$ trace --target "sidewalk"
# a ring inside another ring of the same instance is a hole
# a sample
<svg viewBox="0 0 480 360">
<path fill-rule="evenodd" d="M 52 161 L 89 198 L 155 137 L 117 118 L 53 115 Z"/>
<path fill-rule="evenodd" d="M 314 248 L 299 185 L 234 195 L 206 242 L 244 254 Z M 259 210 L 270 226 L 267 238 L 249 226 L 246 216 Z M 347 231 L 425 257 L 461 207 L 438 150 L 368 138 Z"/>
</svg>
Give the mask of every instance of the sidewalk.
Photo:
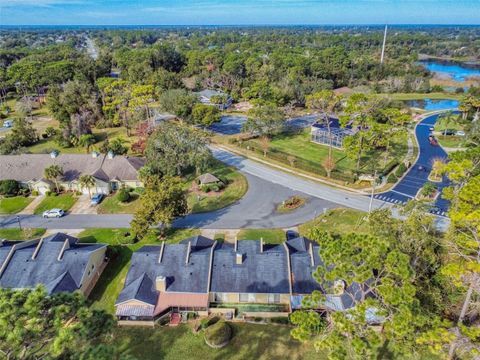
<svg viewBox="0 0 480 360">
<path fill-rule="evenodd" d="M 26 215 L 30 215 L 34 214 L 34 211 L 36 208 L 42 201 L 45 197 L 44 195 L 38 195 L 40 196 L 36 196 L 32 202 L 28 205 L 23 210 L 19 212 L 19 214 Z"/>
</svg>

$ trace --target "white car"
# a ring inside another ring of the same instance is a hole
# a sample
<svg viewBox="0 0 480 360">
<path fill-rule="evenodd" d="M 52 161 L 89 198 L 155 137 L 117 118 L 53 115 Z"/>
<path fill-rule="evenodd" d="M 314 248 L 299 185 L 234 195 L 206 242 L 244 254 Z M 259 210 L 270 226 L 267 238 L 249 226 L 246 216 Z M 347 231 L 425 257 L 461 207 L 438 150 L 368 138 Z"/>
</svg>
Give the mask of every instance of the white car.
<svg viewBox="0 0 480 360">
<path fill-rule="evenodd" d="M 65 213 L 62 209 L 52 209 L 44 212 L 43 213 L 43 218 L 58 218 L 62 217 Z"/>
<path fill-rule="evenodd" d="M 465 132 L 460 130 L 458 131 L 456 131 L 456 135 L 459 136 L 465 136 Z"/>
<path fill-rule="evenodd" d="M 13 125 L 13 120 L 5 120 L 3 123 L 3 127 L 6 128 L 11 128 Z"/>
</svg>

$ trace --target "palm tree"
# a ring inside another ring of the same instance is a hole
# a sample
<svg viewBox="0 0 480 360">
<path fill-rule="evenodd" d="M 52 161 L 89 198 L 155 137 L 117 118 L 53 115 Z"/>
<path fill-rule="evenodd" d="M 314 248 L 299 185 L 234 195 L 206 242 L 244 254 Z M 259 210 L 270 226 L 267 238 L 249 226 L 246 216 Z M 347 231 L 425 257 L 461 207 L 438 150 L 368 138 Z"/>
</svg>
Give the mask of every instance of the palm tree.
<svg viewBox="0 0 480 360">
<path fill-rule="evenodd" d="M 96 141 L 94 135 L 90 134 L 84 134 L 82 135 L 81 135 L 78 142 L 80 146 L 85 147 L 87 153 L 89 152 L 90 148 L 91 145 L 95 144 Z"/>
<path fill-rule="evenodd" d="M 94 177 L 91 175 L 81 175 L 79 179 L 79 183 L 81 187 L 81 189 L 86 188 L 87 188 L 89 193 L 89 197 L 91 198 L 91 188 L 95 186 L 96 182 Z"/>
<path fill-rule="evenodd" d="M 45 178 L 49 180 L 53 180 L 55 182 L 57 193 L 59 192 L 58 180 L 62 175 L 63 177 L 63 170 L 61 166 L 57 165 L 52 165 L 44 169 L 44 174 Z"/>
</svg>

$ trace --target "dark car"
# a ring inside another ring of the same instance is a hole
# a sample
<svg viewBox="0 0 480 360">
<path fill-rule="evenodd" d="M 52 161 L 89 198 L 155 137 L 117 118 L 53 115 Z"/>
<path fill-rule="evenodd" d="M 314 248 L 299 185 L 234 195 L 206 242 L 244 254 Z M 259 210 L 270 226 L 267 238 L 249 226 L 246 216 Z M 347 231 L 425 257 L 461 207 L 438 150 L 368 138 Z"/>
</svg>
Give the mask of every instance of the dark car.
<svg viewBox="0 0 480 360">
<path fill-rule="evenodd" d="M 98 193 L 94 195 L 93 195 L 90 203 L 92 206 L 97 205 L 101 202 L 103 198 L 103 194 L 99 193 Z"/>
<path fill-rule="evenodd" d="M 443 135 L 447 136 L 451 136 L 456 135 L 456 130 L 452 129 L 447 129 L 443 131 Z"/>
<path fill-rule="evenodd" d="M 286 239 L 287 241 L 297 238 L 299 235 L 296 231 L 292 230 L 287 230 L 286 233 Z"/>
</svg>

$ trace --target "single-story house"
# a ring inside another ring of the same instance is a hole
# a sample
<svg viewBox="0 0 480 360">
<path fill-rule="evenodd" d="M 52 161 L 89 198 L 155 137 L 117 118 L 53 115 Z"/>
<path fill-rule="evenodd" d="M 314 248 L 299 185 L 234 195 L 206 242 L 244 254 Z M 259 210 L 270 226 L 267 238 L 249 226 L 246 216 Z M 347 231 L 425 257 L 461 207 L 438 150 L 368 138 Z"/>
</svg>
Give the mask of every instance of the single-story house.
<svg viewBox="0 0 480 360">
<path fill-rule="evenodd" d="M 206 89 L 196 93 L 199 98 L 200 102 L 204 104 L 209 105 L 215 106 L 221 111 L 228 109 L 232 105 L 233 101 L 232 97 L 222 91 Z M 215 101 L 215 97 L 225 99 L 221 102 Z"/>
<path fill-rule="evenodd" d="M 104 155 L 94 152 L 90 155 L 86 154 L 36 154 L 6 155 L 0 156 L 0 180 L 13 179 L 25 186 L 42 194 L 55 188 L 54 182 L 44 178 L 44 169 L 52 165 L 59 165 L 63 170 L 63 176 L 58 180 L 58 184 L 66 190 L 80 191 L 88 195 L 89 189 L 82 187 L 79 182 L 80 175 L 92 175 L 95 179 L 95 186 L 89 190 L 93 193 L 99 193 L 108 194 L 113 191 L 124 186 L 129 187 L 139 187 L 143 185 L 138 176 L 138 171 L 145 163 L 145 159 L 136 157 Z"/>
<path fill-rule="evenodd" d="M 126 321 L 135 323 L 151 323 L 157 318 L 171 311 L 193 311 L 203 314 L 208 314 L 208 303 L 212 257 L 212 252 L 216 245 L 216 241 L 200 236 L 196 236 L 182 241 L 177 244 L 166 244 L 142 247 L 132 255 L 131 264 L 125 281 L 125 285 L 115 304 L 116 315 L 121 324 Z"/>
<path fill-rule="evenodd" d="M 30 289 L 42 284 L 49 294 L 61 292 L 70 292 L 79 291 L 87 296 L 93 288 L 106 265 L 105 257 L 107 244 L 79 244 L 77 238 L 61 233 L 56 234 L 40 239 L 25 241 L 14 241 L 0 240 L 0 288 Z"/>
</svg>

